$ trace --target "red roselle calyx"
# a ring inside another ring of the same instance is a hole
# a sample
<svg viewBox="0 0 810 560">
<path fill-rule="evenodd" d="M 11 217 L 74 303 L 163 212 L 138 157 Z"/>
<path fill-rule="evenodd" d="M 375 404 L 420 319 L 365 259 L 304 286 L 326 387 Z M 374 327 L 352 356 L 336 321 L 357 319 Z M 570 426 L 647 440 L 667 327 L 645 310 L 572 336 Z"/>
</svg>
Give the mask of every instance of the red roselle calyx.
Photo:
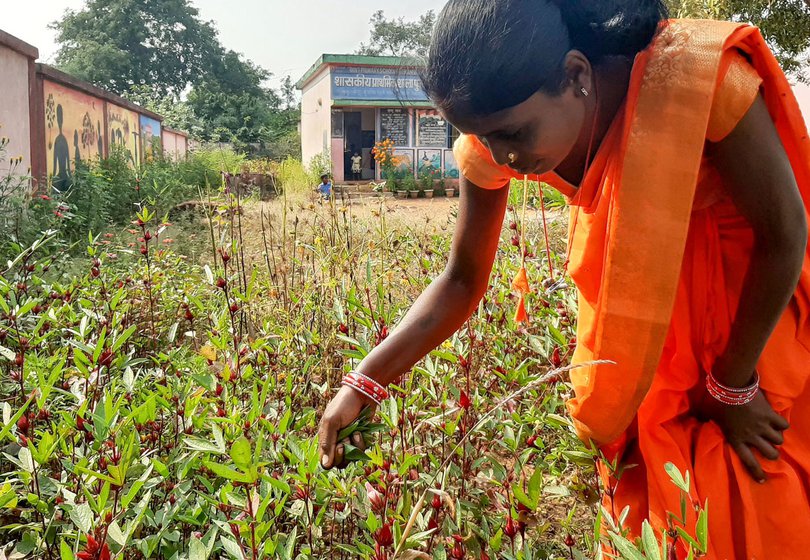
<svg viewBox="0 0 810 560">
<path fill-rule="evenodd" d="M 30 427 L 29 419 L 26 415 L 22 415 L 19 419 L 17 423 L 17 427 L 20 433 L 27 435 Z"/>
<path fill-rule="evenodd" d="M 518 531 L 518 528 L 515 523 L 511 515 L 507 517 L 506 523 L 504 528 L 504 532 L 510 539 L 514 538 Z"/>
<path fill-rule="evenodd" d="M 565 540 L 565 545 L 570 548 L 571 548 L 575 545 L 575 541 L 572 535 L 571 534 L 567 534 Z"/>
<path fill-rule="evenodd" d="M 562 363 L 560 352 L 560 348 L 556 346 L 555 347 L 552 353 L 551 360 L 552 365 L 556 368 L 560 367 Z"/>
<path fill-rule="evenodd" d="M 383 547 L 390 547 L 393 543 L 393 537 L 390 524 L 386 523 L 374 534 L 374 541 L 379 544 Z"/>
</svg>

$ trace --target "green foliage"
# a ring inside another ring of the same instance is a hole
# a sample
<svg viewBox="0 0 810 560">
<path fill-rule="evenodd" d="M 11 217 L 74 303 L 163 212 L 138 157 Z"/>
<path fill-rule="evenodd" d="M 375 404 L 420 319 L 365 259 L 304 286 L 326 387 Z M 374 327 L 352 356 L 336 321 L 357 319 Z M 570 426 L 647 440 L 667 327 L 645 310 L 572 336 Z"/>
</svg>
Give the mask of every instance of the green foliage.
<svg viewBox="0 0 810 560">
<path fill-rule="evenodd" d="M 221 50 L 213 24 L 200 19 L 198 10 L 187 0 L 166 0 L 159 2 L 144 0 L 88 0 L 85 7 L 78 11 L 68 10 L 62 18 L 51 26 L 56 32 L 60 49 L 57 56 L 57 64 L 68 73 L 120 94 L 127 92 L 134 86 L 145 85 L 164 94 L 180 94 L 188 84 L 207 72 L 219 59 Z"/>
<path fill-rule="evenodd" d="M 163 126 L 187 132 L 193 138 L 198 139 L 202 137 L 205 124 L 194 112 L 191 106 L 176 95 L 171 93 L 163 95 L 156 90 L 149 86 L 142 86 L 136 85 L 122 95 L 129 100 L 163 117 Z"/>
<path fill-rule="evenodd" d="M 371 30 L 371 36 L 368 44 L 362 44 L 356 54 L 371 55 L 410 56 L 426 57 L 428 52 L 432 31 L 436 21 L 436 16 L 433 10 L 428 11 L 413 22 L 406 22 L 402 17 L 388 20 L 380 9 L 373 14 L 370 20 Z"/>
<path fill-rule="evenodd" d="M 352 558 L 372 559 L 381 531 L 390 530 L 395 545 L 382 545 L 389 557 L 395 546 L 444 559 L 459 545 L 468 556 L 511 559 L 591 557 L 611 538 L 592 528 L 601 518 L 593 457 L 581 444 L 564 412 L 569 385 L 547 375 L 553 361 L 569 361 L 576 329 L 574 289 L 528 295 L 533 321 L 519 332 L 509 326 L 513 312 L 510 282 L 521 262 L 520 249 L 507 242 L 512 233 L 505 227 L 490 291 L 464 326 L 389 388 L 392 397 L 354 425 L 367 436 L 367 450 L 346 448 L 356 462 L 342 472 L 321 470 L 316 432 L 319 415 L 343 375 L 386 338 L 415 297 L 444 269 L 451 248 L 451 236 L 389 212 L 384 204 L 367 218 L 352 215 L 353 206 L 293 206 L 287 197 L 257 207 L 228 193 L 216 198 L 204 236 L 212 239 L 207 256 L 195 262 L 172 251 L 174 230 L 149 203 L 143 204 L 123 233 L 87 240 L 85 258 L 73 257 L 70 271 L 54 267 L 53 233 L 42 235 L 29 246 L 20 246 L 0 274 L 0 461 L 6 475 L 0 483 L 0 538 L 10 554 L 50 558 L 83 558 L 98 547 L 99 557 L 285 559 L 334 557 L 339 549 Z M 142 190 L 150 176 L 156 193 L 174 177 L 170 163 L 160 162 L 140 175 Z M 104 181 L 127 183 L 125 170 L 115 160 L 89 172 Z M 627 558 L 653 550 L 648 529 L 638 546 L 617 528 Z M 551 257 L 559 271 L 565 223 L 553 222 Z M 283 181 L 307 174 L 300 162 L 287 159 L 278 171 Z M 526 260 L 531 278 L 548 275 L 546 256 Z M 530 250 L 538 252 L 539 223 L 530 223 L 527 236 Z M 694 540 L 700 543 L 706 518 L 701 518 Z M 562 538 L 566 532 L 579 536 L 575 547 Z M 507 537 L 505 529 L 524 524 Z M 677 483 L 688 491 L 688 477 Z"/>
<path fill-rule="evenodd" d="M 304 167 L 300 160 L 288 157 L 279 165 L 277 177 L 279 184 L 284 193 L 301 193 L 310 192 L 314 185 L 320 184 L 320 172 L 316 176 Z"/>
<path fill-rule="evenodd" d="M 171 0 L 155 3 L 148 0 L 90 0 L 83 10 L 69 12 L 51 27 L 58 31 L 57 40 L 61 47 L 56 60 L 60 68 L 71 74 L 119 94 L 165 117 L 167 126 L 189 132 L 197 140 L 231 143 L 239 151 L 268 155 L 278 159 L 301 154 L 296 137 L 300 106 L 292 79 L 287 75 L 278 91 L 264 85 L 272 73 L 219 44 L 212 22 L 201 21 L 197 10 L 186 0 Z M 186 100 L 182 97 L 191 85 Z"/>
<path fill-rule="evenodd" d="M 183 181 L 188 184 L 207 188 L 211 187 L 218 188 L 222 183 L 222 173 L 235 174 L 239 172 L 246 158 L 244 154 L 238 153 L 231 148 L 225 148 L 214 145 L 207 145 L 197 149 L 190 153 L 186 161 L 182 162 L 179 167 Z"/>
<path fill-rule="evenodd" d="M 16 257 L 23 248 L 30 246 L 46 232 L 58 226 L 60 219 L 60 202 L 43 193 L 31 191 L 31 177 L 21 173 L 21 157 L 7 158 L 6 150 L 9 138 L 2 137 L 0 141 L 0 269 L 8 261 Z"/>
</svg>

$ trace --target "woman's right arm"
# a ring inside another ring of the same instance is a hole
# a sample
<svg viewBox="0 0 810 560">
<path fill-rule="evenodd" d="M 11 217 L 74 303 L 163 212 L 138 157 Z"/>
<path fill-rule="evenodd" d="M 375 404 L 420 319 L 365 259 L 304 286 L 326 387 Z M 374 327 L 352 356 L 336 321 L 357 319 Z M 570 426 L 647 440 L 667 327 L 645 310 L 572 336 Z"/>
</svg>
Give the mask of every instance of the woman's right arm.
<svg viewBox="0 0 810 560">
<path fill-rule="evenodd" d="M 508 188 L 482 189 L 462 177 L 460 184 L 462 195 L 449 258 L 446 268 L 419 297 L 389 337 L 374 349 L 362 360 L 357 369 L 383 385 L 396 381 L 416 363 L 460 328 L 473 312 L 486 291 L 499 242 L 508 196 Z M 364 405 L 374 405 L 371 401 L 353 389 L 343 386 L 328 405 L 320 422 L 319 439 L 323 466 L 329 468 L 343 465 L 343 446 L 336 439 L 338 432 L 355 419 Z"/>
</svg>

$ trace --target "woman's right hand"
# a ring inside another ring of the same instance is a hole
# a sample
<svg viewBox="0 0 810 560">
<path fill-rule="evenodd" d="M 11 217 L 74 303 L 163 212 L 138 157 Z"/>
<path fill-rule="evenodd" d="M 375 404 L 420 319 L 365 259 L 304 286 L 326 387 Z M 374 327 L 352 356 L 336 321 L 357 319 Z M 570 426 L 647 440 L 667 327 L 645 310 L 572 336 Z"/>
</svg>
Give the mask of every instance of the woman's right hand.
<svg viewBox="0 0 810 560">
<path fill-rule="evenodd" d="M 327 406 L 320 421 L 318 433 L 322 467 L 328 470 L 335 466 L 342 469 L 349 464 L 344 458 L 345 444 L 350 443 L 362 451 L 366 450 L 363 435 L 357 432 L 338 442 L 337 437 L 340 431 L 355 420 L 365 406 L 370 406 L 372 415 L 376 407 L 375 403 L 354 389 L 344 385 Z"/>
</svg>

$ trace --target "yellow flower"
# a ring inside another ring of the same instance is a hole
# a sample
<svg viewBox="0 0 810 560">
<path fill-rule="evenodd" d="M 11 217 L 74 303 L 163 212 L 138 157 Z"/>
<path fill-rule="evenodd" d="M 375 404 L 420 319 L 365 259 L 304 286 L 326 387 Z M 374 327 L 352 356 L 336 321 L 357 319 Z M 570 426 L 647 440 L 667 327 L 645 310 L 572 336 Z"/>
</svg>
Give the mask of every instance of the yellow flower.
<svg viewBox="0 0 810 560">
<path fill-rule="evenodd" d="M 211 344 L 207 344 L 201 348 L 199 352 L 200 355 L 211 361 L 215 361 L 217 358 L 217 354 L 215 350 Z"/>
</svg>

